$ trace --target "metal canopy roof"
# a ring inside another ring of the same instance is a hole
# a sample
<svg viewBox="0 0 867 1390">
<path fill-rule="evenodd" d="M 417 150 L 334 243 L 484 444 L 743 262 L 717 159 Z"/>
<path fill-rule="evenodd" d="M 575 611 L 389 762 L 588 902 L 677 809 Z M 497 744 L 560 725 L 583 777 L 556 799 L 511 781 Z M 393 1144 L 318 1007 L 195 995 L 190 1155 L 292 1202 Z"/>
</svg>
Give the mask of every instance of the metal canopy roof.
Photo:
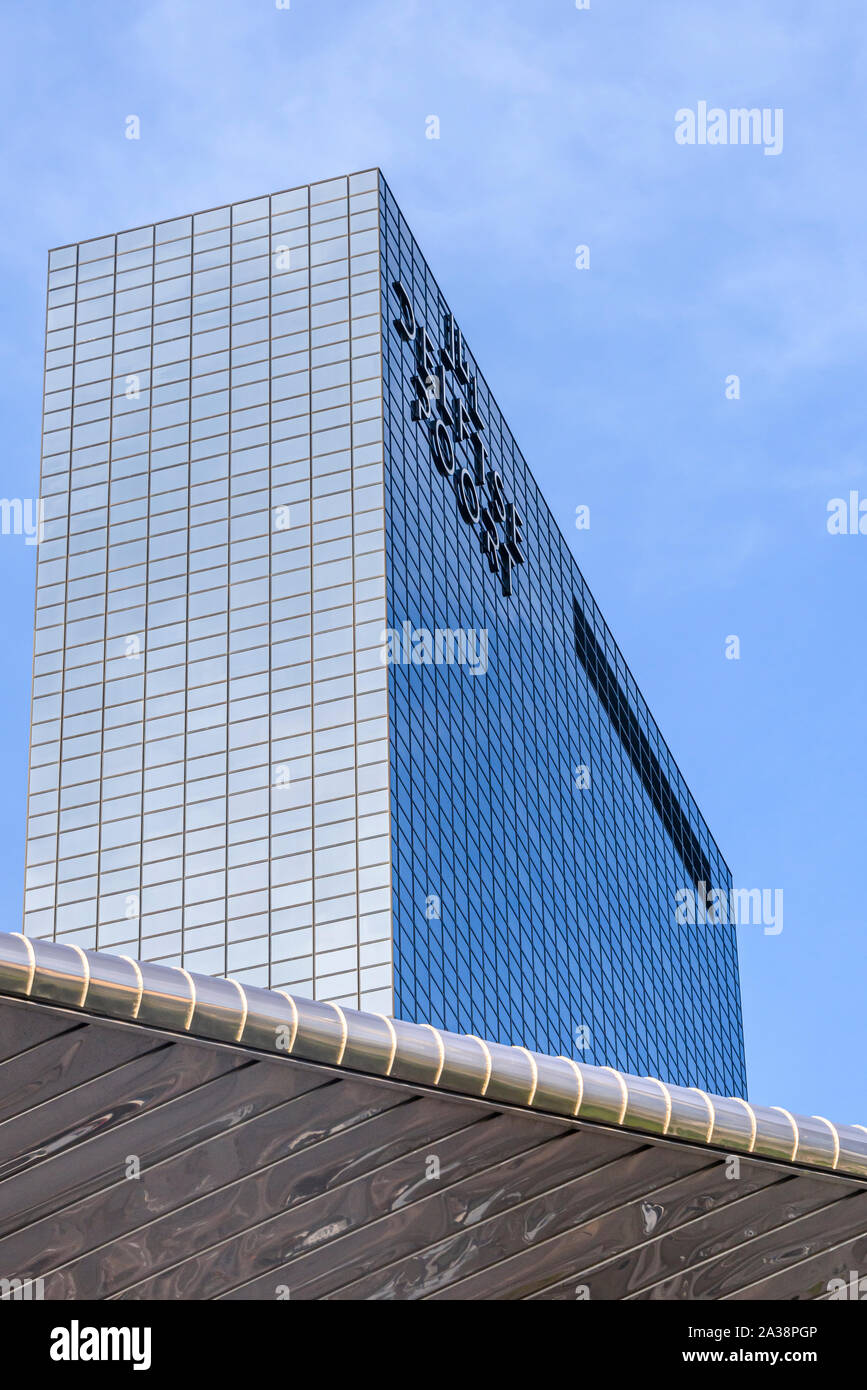
<svg viewBox="0 0 867 1390">
<path fill-rule="evenodd" d="M 280 1298 L 807 1299 L 828 1297 L 830 1283 L 867 1263 L 867 1130 L 803 1118 L 570 1062 L 149 964 L 0 933 L 0 1280 L 44 1280 L 45 1298 Z"/>
</svg>

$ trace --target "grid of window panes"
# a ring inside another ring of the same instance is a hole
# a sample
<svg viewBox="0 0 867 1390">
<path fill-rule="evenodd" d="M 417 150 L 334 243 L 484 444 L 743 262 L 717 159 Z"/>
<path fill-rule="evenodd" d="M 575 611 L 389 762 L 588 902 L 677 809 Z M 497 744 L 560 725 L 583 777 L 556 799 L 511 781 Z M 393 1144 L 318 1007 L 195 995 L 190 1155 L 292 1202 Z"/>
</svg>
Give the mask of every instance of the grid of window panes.
<svg viewBox="0 0 867 1390">
<path fill-rule="evenodd" d="M 391 286 L 399 278 L 438 348 L 448 307 L 384 180 L 382 191 L 386 534 L 389 626 L 489 630 L 489 671 L 480 677 L 459 666 L 396 664 L 390 667 L 395 1013 L 402 1017 L 720 1092 L 746 1093 L 736 941 L 730 928 L 675 925 L 676 890 L 695 887 L 632 761 L 576 656 L 573 600 L 577 599 L 720 887 L 730 887 L 730 874 L 483 379 L 478 400 L 491 459 L 524 520 L 526 563 L 516 570 L 514 596 L 505 599 L 479 548 L 478 536 L 458 512 L 454 485 L 434 468 L 428 429 L 411 418 L 413 351 L 393 327 L 400 308 Z M 578 771 L 590 771 L 590 786 L 580 790 Z"/>
<path fill-rule="evenodd" d="M 50 253 L 42 488 L 46 531 L 39 551 L 25 922 L 26 932 L 372 1008 L 391 1009 L 387 690 L 380 655 L 385 586 L 377 174 L 367 172 L 66 247 Z"/>
</svg>

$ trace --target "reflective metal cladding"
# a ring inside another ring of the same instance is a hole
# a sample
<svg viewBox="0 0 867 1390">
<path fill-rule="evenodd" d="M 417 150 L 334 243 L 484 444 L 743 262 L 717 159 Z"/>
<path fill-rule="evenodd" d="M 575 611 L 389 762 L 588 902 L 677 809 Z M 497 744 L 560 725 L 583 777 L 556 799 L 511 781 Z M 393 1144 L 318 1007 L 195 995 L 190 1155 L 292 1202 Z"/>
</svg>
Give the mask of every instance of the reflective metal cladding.
<svg viewBox="0 0 867 1390">
<path fill-rule="evenodd" d="M 133 961 L 9 933 L 0 933 L 0 995 L 29 999 L 159 1029 L 458 1094 L 666 1138 L 867 1179 L 867 1127 L 835 1124 L 823 1117 L 795 1116 L 783 1108 L 752 1105 L 740 1098 L 728 1098 L 555 1057 L 406 1022 L 219 979 L 192 975 L 183 969 Z"/>
</svg>

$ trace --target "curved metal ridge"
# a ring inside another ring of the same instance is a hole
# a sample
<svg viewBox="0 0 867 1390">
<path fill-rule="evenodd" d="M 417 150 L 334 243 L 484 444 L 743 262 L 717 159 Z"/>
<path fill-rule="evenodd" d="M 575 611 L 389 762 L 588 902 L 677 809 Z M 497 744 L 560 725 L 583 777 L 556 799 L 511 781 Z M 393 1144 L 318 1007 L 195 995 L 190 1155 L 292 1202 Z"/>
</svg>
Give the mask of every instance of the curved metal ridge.
<svg viewBox="0 0 867 1390">
<path fill-rule="evenodd" d="M 560 1057 L 554 1057 L 389 1018 L 242 984 L 236 980 L 189 974 L 186 970 L 0 931 L 0 994 L 52 1004 L 114 1019 L 156 1027 L 204 1040 L 228 1043 L 454 1093 L 706 1146 L 725 1152 L 768 1158 L 867 1179 L 867 1127 L 836 1125 L 821 1117 L 794 1116 L 782 1108 L 754 1106 L 738 1098 L 725 1098 Z"/>
</svg>

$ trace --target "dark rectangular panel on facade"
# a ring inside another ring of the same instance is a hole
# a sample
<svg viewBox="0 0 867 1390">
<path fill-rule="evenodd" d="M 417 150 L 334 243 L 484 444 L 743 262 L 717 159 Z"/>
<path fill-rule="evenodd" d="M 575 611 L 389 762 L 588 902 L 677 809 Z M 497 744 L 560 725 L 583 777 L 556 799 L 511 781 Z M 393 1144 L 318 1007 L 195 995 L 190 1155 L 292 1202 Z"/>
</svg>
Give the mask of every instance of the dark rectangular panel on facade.
<svg viewBox="0 0 867 1390">
<path fill-rule="evenodd" d="M 575 637 L 576 651 L 591 684 L 622 742 L 687 871 L 696 888 L 709 893 L 714 884 L 712 868 L 653 750 L 584 614 L 578 598 L 574 602 Z"/>
</svg>

